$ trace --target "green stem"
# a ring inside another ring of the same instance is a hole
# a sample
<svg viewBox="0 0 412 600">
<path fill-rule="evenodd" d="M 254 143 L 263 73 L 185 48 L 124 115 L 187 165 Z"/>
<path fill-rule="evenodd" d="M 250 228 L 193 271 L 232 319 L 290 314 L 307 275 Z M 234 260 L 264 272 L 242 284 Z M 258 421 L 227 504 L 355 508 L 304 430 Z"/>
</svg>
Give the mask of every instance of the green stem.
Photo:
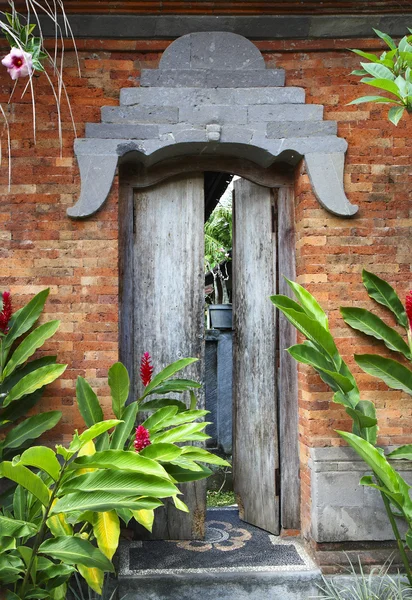
<svg viewBox="0 0 412 600">
<path fill-rule="evenodd" d="M 67 458 L 64 462 L 58 479 L 50 497 L 49 503 L 46 508 L 43 516 L 40 529 L 35 539 L 29 563 L 20 589 L 19 596 L 24 600 L 27 586 L 29 582 L 30 573 L 37 555 L 37 552 L 42 542 L 46 533 L 48 516 L 61 483 L 68 462 Z"/>
<path fill-rule="evenodd" d="M 402 539 L 400 533 L 390 506 L 390 502 L 386 496 L 382 491 L 381 494 L 385 507 L 392 529 L 396 539 L 397 544 L 409 583 L 409 585 L 412 589 L 412 573 L 408 558 L 406 554 L 404 544 Z M 382 484 L 378 479 L 379 485 L 383 485 Z"/>
</svg>

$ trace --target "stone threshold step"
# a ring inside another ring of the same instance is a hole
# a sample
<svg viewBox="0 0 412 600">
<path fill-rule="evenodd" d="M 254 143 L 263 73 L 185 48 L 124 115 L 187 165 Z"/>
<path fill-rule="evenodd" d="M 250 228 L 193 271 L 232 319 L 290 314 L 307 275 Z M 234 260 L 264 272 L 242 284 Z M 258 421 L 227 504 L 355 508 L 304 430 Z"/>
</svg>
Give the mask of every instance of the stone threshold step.
<svg viewBox="0 0 412 600">
<path fill-rule="evenodd" d="M 320 570 L 288 570 L 287 566 L 280 570 L 273 568 L 269 571 L 261 570 L 213 570 L 195 573 L 191 572 L 171 574 L 151 574 L 119 575 L 118 586 L 119 597 L 123 600 L 191 600 L 197 599 L 206 600 L 308 600 L 319 596 L 319 590 L 317 586 L 322 583 Z"/>
</svg>

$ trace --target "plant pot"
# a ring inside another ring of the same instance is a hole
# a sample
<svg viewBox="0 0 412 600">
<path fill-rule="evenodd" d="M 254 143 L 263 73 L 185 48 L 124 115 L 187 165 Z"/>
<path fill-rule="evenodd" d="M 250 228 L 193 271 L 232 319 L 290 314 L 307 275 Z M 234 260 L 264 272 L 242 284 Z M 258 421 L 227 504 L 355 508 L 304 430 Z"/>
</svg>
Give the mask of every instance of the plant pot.
<svg viewBox="0 0 412 600">
<path fill-rule="evenodd" d="M 232 304 L 211 304 L 208 308 L 209 312 L 210 326 L 213 329 L 232 329 Z"/>
</svg>

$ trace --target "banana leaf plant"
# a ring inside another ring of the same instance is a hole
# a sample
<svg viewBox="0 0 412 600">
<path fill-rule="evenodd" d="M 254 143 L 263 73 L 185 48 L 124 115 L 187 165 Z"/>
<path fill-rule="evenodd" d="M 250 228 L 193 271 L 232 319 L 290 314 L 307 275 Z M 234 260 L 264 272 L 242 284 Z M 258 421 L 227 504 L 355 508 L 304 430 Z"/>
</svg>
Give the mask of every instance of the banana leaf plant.
<svg viewBox="0 0 412 600">
<path fill-rule="evenodd" d="M 49 411 L 26 418 L 17 424 L 40 399 L 44 386 L 54 381 L 65 371 L 66 365 L 56 363 L 56 356 L 46 356 L 33 360 L 29 360 L 33 355 L 57 330 L 60 322 L 54 319 L 32 329 L 42 312 L 50 289 L 45 289 L 36 295 L 22 308 L 13 314 L 10 292 L 2 292 L 0 307 L 0 430 L 3 436 L 0 446 L 0 459 L 11 459 L 46 431 L 54 427 L 61 417 L 61 411 Z"/>
<path fill-rule="evenodd" d="M 404 548 L 412 549 L 412 503 L 409 493 L 410 487 L 386 458 L 412 460 L 412 444 L 403 446 L 385 456 L 383 449 L 377 446 L 377 423 L 375 406 L 372 402 L 361 400 L 356 380 L 341 356 L 330 332 L 327 316 L 314 297 L 299 284 L 286 280 L 297 298 L 297 302 L 282 294 L 270 297 L 273 303 L 306 339 L 303 343 L 292 346 L 288 351 L 297 361 L 311 366 L 334 392 L 333 401 L 345 407 L 346 413 L 352 418 L 352 433 L 336 431 L 355 451 L 373 471 L 375 479 L 368 475 L 361 479 L 361 484 L 375 488 L 380 491 L 397 543 L 409 582 L 412 588 L 412 571 Z M 406 311 L 394 289 L 384 280 L 364 269 L 362 276 L 364 284 L 370 298 L 390 311 L 400 327 L 406 331 L 404 337 L 372 312 L 362 308 L 352 307 L 342 307 L 341 312 L 345 322 L 353 328 L 379 340 L 391 351 L 399 353 L 404 360 L 412 361 L 412 292 L 407 299 Z M 355 361 L 363 371 L 384 381 L 389 387 L 407 392 L 412 396 L 412 371 L 402 363 L 394 359 L 372 354 L 355 355 Z M 395 518 L 401 516 L 409 526 L 403 541 Z"/>
<path fill-rule="evenodd" d="M 412 113 L 412 35 L 404 36 L 398 44 L 387 34 L 375 29 L 375 33 L 386 43 L 389 49 L 378 56 L 372 53 L 354 49 L 352 51 L 369 62 L 360 62 L 361 69 L 354 70 L 351 74 L 361 77 L 361 82 L 390 94 L 389 96 L 374 95 L 359 97 L 348 104 L 373 103 L 392 105 L 388 113 L 388 118 L 394 125 L 398 124 L 404 112 Z M 412 29 L 407 28 L 411 34 Z"/>
<path fill-rule="evenodd" d="M 68 448 L 58 445 L 54 451 L 44 446 L 29 448 L 11 461 L 3 461 L 0 466 L 0 475 L 18 483 L 11 510 L 4 509 L 0 521 L 0 586 L 8 591 L 7 600 L 25 600 L 31 598 L 47 598 L 58 600 L 65 598 L 68 582 L 73 573 L 80 575 L 94 591 L 101 593 L 105 573 L 114 572 L 112 558 L 118 546 L 121 520 L 127 524 L 133 517 L 150 531 L 154 520 L 154 510 L 162 505 L 162 499 L 171 498 L 179 510 L 187 511 L 176 483 L 204 478 L 211 473 L 203 463 L 228 464 L 200 447 L 175 445 L 188 441 L 202 441 L 208 437 L 203 431 L 207 422 L 193 422 L 207 413 L 179 403 L 157 407 L 155 399 L 142 404 L 155 410 L 134 432 L 138 403 L 126 404 L 129 391 L 129 379 L 126 368 L 118 362 L 109 371 L 109 383 L 116 420 L 103 420 L 101 406 L 93 390 L 82 377 L 77 381 L 77 400 L 81 413 L 89 426 L 81 434 L 76 431 Z M 174 374 L 194 359 L 183 359 L 161 371 L 146 387 L 142 399 L 154 394 L 164 394 L 178 386 L 180 390 L 192 388 L 195 381 L 171 379 Z"/>
</svg>

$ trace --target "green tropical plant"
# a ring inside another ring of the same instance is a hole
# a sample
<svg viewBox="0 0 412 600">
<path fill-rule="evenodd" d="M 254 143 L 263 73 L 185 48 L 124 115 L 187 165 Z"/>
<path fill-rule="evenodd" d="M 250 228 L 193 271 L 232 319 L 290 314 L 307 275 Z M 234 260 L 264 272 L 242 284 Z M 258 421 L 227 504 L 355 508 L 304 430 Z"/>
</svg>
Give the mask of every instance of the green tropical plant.
<svg viewBox="0 0 412 600">
<path fill-rule="evenodd" d="M 227 289 L 227 284 L 228 276 L 226 264 L 230 259 L 230 252 L 232 248 L 232 203 L 229 201 L 224 203 L 219 203 L 211 214 L 204 227 L 205 241 L 205 255 L 204 259 L 205 273 L 209 272 L 213 275 L 214 291 L 214 304 L 219 303 L 220 295 L 223 304 L 229 304 L 229 297 Z M 219 293 L 218 281 L 220 281 L 222 290 L 222 294 Z"/>
<path fill-rule="evenodd" d="M 350 568 L 348 570 L 348 575 L 343 580 L 340 576 L 338 579 L 322 577 L 324 583 L 319 588 L 321 595 L 312 598 L 312 600 L 403 600 L 412 598 L 412 590 L 404 585 L 400 577 L 390 577 L 389 572 L 390 565 L 386 564 L 379 568 L 372 569 L 367 575 L 365 572 L 359 559 L 359 573 L 357 573 L 353 564 L 349 559 Z"/>
<path fill-rule="evenodd" d="M 178 496 L 182 493 L 175 484 L 207 477 L 211 472 L 201 463 L 228 464 L 200 447 L 175 445 L 187 441 L 202 441 L 208 437 L 203 431 L 207 422 L 193 422 L 207 413 L 194 409 L 193 388 L 200 385 L 190 380 L 172 379 L 173 375 L 195 359 L 183 359 L 169 366 L 147 383 L 144 393 L 139 401 L 126 405 L 129 389 L 129 377 L 122 363 L 113 364 L 109 372 L 109 383 L 116 420 L 103 420 L 101 406 L 93 390 L 83 378 L 78 379 L 76 392 L 78 405 L 88 428 L 80 434 L 76 431 L 68 448 L 58 444 L 55 451 L 43 446 L 29 448 L 12 460 L 0 463 L 0 474 L 17 484 L 12 507 L 4 510 L 0 518 L 0 584 L 8 591 L 8 599 L 50 598 L 56 600 L 65 597 L 69 578 L 76 573 L 85 579 L 89 587 L 101 594 L 105 574 L 114 571 L 111 560 L 118 546 L 121 519 L 126 525 L 133 518 L 151 531 L 155 508 L 162 506 L 162 499 L 171 497 L 179 510 L 188 511 L 186 506 Z M 189 409 L 179 400 L 163 398 L 147 400 L 150 395 L 189 390 L 193 403 Z M 141 403 L 143 409 L 155 411 L 140 425 L 146 433 L 142 444 L 142 436 L 134 435 L 136 414 Z"/>
<path fill-rule="evenodd" d="M 322 379 L 334 392 L 333 401 L 344 406 L 353 423 L 352 433 L 336 431 L 357 453 L 373 471 L 376 480 L 367 475 L 361 479 L 361 484 L 372 487 L 380 491 L 398 546 L 409 582 L 412 587 L 412 572 L 404 547 L 412 548 L 412 502 L 409 495 L 410 486 L 389 463 L 382 449 L 377 447 L 377 423 L 375 405 L 371 402 L 360 399 L 359 389 L 353 375 L 342 358 L 330 333 L 327 316 L 313 296 L 298 284 L 287 280 L 298 301 L 279 295 L 272 296 L 271 300 L 275 305 L 306 339 L 303 343 L 292 346 L 288 351 L 297 361 L 312 366 Z M 401 355 L 403 359 L 411 360 L 412 332 L 412 293 L 407 297 L 407 311 L 393 288 L 384 280 L 364 269 L 363 281 L 369 296 L 392 313 L 400 327 L 406 330 L 406 342 L 396 330 L 385 323 L 376 315 L 365 309 L 350 307 L 340 308 L 344 320 L 352 327 L 383 342 L 388 349 Z M 389 387 L 402 390 L 412 395 L 412 371 L 403 364 L 391 358 L 369 355 L 355 355 L 355 362 L 367 373 L 383 380 Z M 405 445 L 387 455 L 392 459 L 412 459 L 412 445 Z M 400 515 L 409 526 L 404 541 L 401 536 L 395 518 Z"/>
<path fill-rule="evenodd" d="M 33 297 L 24 307 L 12 314 L 10 292 L 5 292 L 1 295 L 0 330 L 0 430 L 3 430 L 4 437 L 0 443 L 0 459 L 11 459 L 41 434 L 55 426 L 61 416 L 60 411 L 48 411 L 27 418 L 16 424 L 40 399 L 44 386 L 52 382 L 64 372 L 66 365 L 56 363 L 56 356 L 45 356 L 31 361 L 29 360 L 45 341 L 54 335 L 59 325 L 59 321 L 55 320 L 47 322 L 30 331 L 42 313 L 50 289 L 45 289 Z M 24 335 L 24 339 L 18 342 Z"/>
<path fill-rule="evenodd" d="M 392 104 L 387 117 L 396 126 L 405 112 L 412 113 L 412 35 L 404 36 L 397 45 L 389 35 L 374 28 L 375 33 L 386 42 L 389 49 L 378 56 L 372 53 L 354 49 L 353 52 L 370 62 L 360 62 L 361 68 L 354 70 L 351 74 L 362 77 L 361 82 L 385 92 L 389 92 L 390 96 L 374 95 L 359 97 L 348 104 L 358 104 L 367 102 Z M 407 28 L 411 34 L 412 29 Z"/>
</svg>

